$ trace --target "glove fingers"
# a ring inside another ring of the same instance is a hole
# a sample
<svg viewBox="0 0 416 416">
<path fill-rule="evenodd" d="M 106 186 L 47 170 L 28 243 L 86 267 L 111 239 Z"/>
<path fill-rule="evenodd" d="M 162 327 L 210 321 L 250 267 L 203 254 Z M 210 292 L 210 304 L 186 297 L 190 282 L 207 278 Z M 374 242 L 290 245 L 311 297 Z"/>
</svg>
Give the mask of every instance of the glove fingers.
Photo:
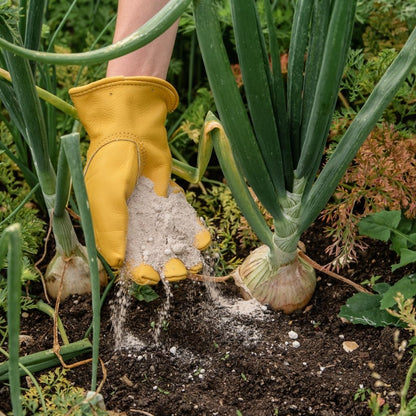
<svg viewBox="0 0 416 416">
<path fill-rule="evenodd" d="M 137 147 L 134 143 L 125 141 L 116 141 L 103 146 L 89 161 L 85 176 L 85 180 L 92 218 L 93 222 L 97 248 L 111 267 L 120 267 L 124 259 L 126 248 L 126 239 L 128 224 L 128 213 L 126 201 L 133 191 L 138 175 L 138 162 Z"/>
<path fill-rule="evenodd" d="M 136 283 L 140 285 L 153 285 L 157 284 L 160 280 L 160 276 L 158 272 L 151 266 L 143 263 L 138 266 L 129 270 L 129 277 Z M 188 272 L 183 262 L 176 258 L 172 258 L 165 264 L 163 272 L 165 277 L 167 281 L 174 282 L 182 280 L 187 277 Z"/>
<path fill-rule="evenodd" d="M 201 251 L 204 250 L 209 247 L 212 241 L 211 238 L 209 231 L 204 228 L 195 235 L 194 241 L 194 245 L 197 249 Z"/>
<path fill-rule="evenodd" d="M 165 277 L 168 281 L 173 282 L 182 280 L 186 278 L 188 273 L 185 266 L 182 261 L 176 258 L 171 258 L 165 265 L 164 269 L 164 273 Z"/>
<path fill-rule="evenodd" d="M 142 264 L 132 269 L 129 273 L 129 277 L 136 283 L 140 285 L 155 285 L 160 281 L 160 277 L 158 272 L 151 266 L 147 264 Z"/>
<path fill-rule="evenodd" d="M 198 273 L 202 271 L 203 265 L 202 263 L 198 263 L 196 264 L 187 270 L 190 274 L 194 274 Z"/>
</svg>

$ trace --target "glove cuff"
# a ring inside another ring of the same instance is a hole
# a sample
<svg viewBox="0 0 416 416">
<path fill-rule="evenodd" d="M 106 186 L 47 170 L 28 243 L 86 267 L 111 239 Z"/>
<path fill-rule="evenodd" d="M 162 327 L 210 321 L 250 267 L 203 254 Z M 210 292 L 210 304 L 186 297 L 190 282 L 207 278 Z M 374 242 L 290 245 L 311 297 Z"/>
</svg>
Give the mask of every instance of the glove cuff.
<svg viewBox="0 0 416 416">
<path fill-rule="evenodd" d="M 156 91 L 157 90 L 161 93 L 167 107 L 167 111 L 171 112 L 175 110 L 179 102 L 178 94 L 175 88 L 168 82 L 160 78 L 148 76 L 137 76 L 131 77 L 118 76 L 114 77 L 109 77 L 90 83 L 86 85 L 72 88 L 69 91 L 71 99 L 76 103 L 77 99 L 82 98 L 83 95 L 93 93 L 94 91 L 103 90 L 123 85 L 123 86 L 150 87 Z"/>
</svg>

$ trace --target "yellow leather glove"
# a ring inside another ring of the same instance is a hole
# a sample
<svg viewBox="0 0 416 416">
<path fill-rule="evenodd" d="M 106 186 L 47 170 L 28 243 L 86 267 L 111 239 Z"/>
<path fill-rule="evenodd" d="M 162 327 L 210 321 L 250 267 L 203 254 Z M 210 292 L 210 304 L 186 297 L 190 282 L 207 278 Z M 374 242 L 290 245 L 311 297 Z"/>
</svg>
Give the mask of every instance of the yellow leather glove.
<svg viewBox="0 0 416 416">
<path fill-rule="evenodd" d="M 166 198 L 170 182 L 172 160 L 167 141 L 165 122 L 167 113 L 174 110 L 178 103 L 178 97 L 175 89 L 166 81 L 152 77 L 111 77 L 80 87 L 72 88 L 69 92 L 81 120 L 90 138 L 90 143 L 85 170 L 85 180 L 94 227 L 97 249 L 111 266 L 117 268 L 122 265 L 125 257 L 128 222 L 127 200 L 133 192 L 139 175 L 143 175 L 153 182 L 155 194 Z M 138 284 L 156 284 L 160 279 L 158 272 L 147 264 L 142 264 L 133 269 L 131 278 Z M 165 264 L 164 273 L 167 280 L 174 281 L 186 278 L 187 271 L 183 263 L 177 258 L 172 258 Z M 208 231 L 204 230 L 196 235 L 194 245 L 200 250 L 206 248 L 211 240 Z"/>
</svg>

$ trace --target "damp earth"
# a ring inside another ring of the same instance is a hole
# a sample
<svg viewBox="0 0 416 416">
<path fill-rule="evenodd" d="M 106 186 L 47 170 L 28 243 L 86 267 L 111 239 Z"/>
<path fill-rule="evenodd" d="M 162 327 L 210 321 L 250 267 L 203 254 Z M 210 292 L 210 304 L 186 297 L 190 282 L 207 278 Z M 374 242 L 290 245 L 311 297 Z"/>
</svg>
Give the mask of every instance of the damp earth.
<svg viewBox="0 0 416 416">
<path fill-rule="evenodd" d="M 101 391 L 108 409 L 126 415 L 207 415 L 232 416 L 307 415 L 338 416 L 371 415 L 367 403 L 353 397 L 364 388 L 376 392 L 395 410 L 400 402 L 399 393 L 412 357 L 409 352 L 399 352 L 398 343 L 411 337 L 406 331 L 393 328 L 376 328 L 343 322 L 338 316 L 339 309 L 355 291 L 347 285 L 318 272 L 317 290 L 309 305 L 297 314 L 285 315 L 251 301 L 243 301 L 232 280 L 214 285 L 188 280 L 166 286 L 161 284 L 154 287 L 160 298 L 148 303 L 139 301 L 126 294 L 127 288 L 119 283 L 112 288 L 102 310 L 100 357 L 105 367 L 105 380 Z M 403 271 L 390 272 L 390 265 L 397 260 L 386 244 L 372 242 L 368 250 L 360 256 L 359 261 L 341 270 L 341 274 L 359 283 L 376 274 L 390 283 L 401 278 Z M 91 299 L 87 296 L 73 296 L 61 304 L 60 314 L 71 342 L 81 339 L 91 322 Z M 51 319 L 36 311 L 31 311 L 22 321 L 22 332 L 32 337 L 33 342 L 22 347 L 22 354 L 51 348 L 53 337 Z M 303 237 L 309 256 L 322 265 L 328 261 L 324 251 L 328 243 L 322 232 L 322 224 L 316 223 Z M 92 373 L 88 364 L 71 370 L 67 377 L 76 385 L 89 389 Z M 10 411 L 7 385 L 0 388 L 0 401 L 3 412 Z M 351 352 L 346 352 L 345 343 L 357 346 Z M 100 369 L 99 382 L 104 377 Z"/>
</svg>

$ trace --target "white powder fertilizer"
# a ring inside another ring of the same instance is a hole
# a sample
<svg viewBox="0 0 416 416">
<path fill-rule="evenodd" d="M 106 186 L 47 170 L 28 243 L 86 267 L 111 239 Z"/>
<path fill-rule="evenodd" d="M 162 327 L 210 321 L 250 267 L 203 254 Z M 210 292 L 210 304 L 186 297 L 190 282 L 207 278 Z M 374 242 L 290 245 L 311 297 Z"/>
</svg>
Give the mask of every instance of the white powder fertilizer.
<svg viewBox="0 0 416 416">
<path fill-rule="evenodd" d="M 179 258 L 188 269 L 203 262 L 202 254 L 194 246 L 195 235 L 204 229 L 195 211 L 187 201 L 184 194 L 173 187 L 169 188 L 167 197 L 161 197 L 155 194 L 152 181 L 144 177 L 140 177 L 133 192 L 128 201 L 129 218 L 125 262 L 130 267 L 135 267 L 142 263 L 150 265 L 161 274 L 166 263 L 170 258 Z"/>
</svg>

